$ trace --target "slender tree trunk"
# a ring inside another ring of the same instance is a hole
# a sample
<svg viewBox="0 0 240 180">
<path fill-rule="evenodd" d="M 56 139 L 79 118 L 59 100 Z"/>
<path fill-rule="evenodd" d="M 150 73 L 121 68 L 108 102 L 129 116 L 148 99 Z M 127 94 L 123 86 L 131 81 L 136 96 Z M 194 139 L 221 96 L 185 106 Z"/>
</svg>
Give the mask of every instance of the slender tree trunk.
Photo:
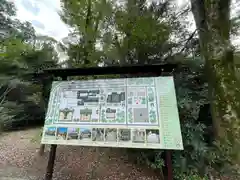
<svg viewBox="0 0 240 180">
<path fill-rule="evenodd" d="M 215 131 L 215 135 L 220 147 L 228 147 L 232 149 L 227 153 L 232 157 L 232 161 L 239 162 L 240 158 L 238 150 L 240 146 L 240 84 L 236 76 L 233 59 L 234 50 L 231 44 L 230 39 L 230 0 L 191 0 L 192 6 L 192 10 L 198 30 L 200 41 L 202 58 L 205 58 L 206 77 L 208 78 L 209 90 L 209 96 L 211 104 L 211 110 Z"/>
<path fill-rule="evenodd" d="M 92 41 L 92 37 L 91 38 L 89 33 L 90 31 L 91 33 L 92 23 L 92 0 L 88 0 L 87 11 L 85 27 L 85 35 L 84 39 L 85 43 L 84 48 L 84 59 L 83 63 L 84 61 L 83 67 L 84 67 L 90 63 L 89 58 L 90 51 L 92 51 L 91 46 Z M 91 35 L 92 36 L 92 33 Z"/>
</svg>

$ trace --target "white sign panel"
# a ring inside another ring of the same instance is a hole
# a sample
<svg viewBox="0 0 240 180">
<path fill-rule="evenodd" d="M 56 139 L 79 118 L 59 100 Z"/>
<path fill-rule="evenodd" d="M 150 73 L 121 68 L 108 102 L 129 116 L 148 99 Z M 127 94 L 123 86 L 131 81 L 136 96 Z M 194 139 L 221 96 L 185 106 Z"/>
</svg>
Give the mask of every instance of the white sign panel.
<svg viewBox="0 0 240 180">
<path fill-rule="evenodd" d="M 84 81 L 54 81 L 52 86 L 42 139 L 42 144 L 55 144 L 70 145 L 91 146 L 114 147 L 139 148 L 160 149 L 175 149 L 182 150 L 183 147 L 176 98 L 173 77 L 152 77 L 148 78 L 105 79 Z"/>
</svg>

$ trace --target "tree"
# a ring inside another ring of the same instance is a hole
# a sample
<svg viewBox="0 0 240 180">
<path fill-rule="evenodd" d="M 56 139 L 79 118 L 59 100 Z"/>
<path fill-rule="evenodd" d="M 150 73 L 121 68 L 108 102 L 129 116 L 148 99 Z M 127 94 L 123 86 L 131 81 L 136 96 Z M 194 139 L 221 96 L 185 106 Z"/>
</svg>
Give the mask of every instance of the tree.
<svg viewBox="0 0 240 180">
<path fill-rule="evenodd" d="M 72 36 L 75 34 L 78 40 L 77 43 L 69 43 L 69 48 L 68 55 L 72 62 L 71 62 L 73 66 L 86 66 L 90 64 L 93 65 L 98 65 L 100 57 L 98 51 L 96 47 L 97 40 L 101 34 L 100 30 L 108 16 L 111 16 L 111 6 L 109 2 L 105 0 L 98 1 L 94 0 L 61 0 L 62 4 L 63 12 L 61 15 L 62 20 L 71 27 L 73 30 Z"/>
<path fill-rule="evenodd" d="M 1 115 L 0 125 L 6 128 L 12 128 L 21 125 L 25 125 L 29 122 L 44 122 L 44 104 L 40 97 L 41 97 L 41 85 L 31 81 L 32 78 L 26 78 L 25 74 L 35 72 L 47 67 L 57 67 L 58 57 L 55 47 L 56 42 L 52 38 L 36 36 L 34 29 L 29 22 L 20 22 L 14 18 L 16 9 L 15 10 L 14 4 L 4 0 L 1 0 L 0 7 L 0 16 L 1 20 L 0 25 L 0 42 L 1 40 L 0 47 L 1 51 L 0 62 L 0 117 Z M 38 45 L 35 43 L 38 42 Z"/>
<path fill-rule="evenodd" d="M 116 4 L 113 2 L 104 0 L 96 2 L 92 0 L 91 1 L 77 0 L 70 1 L 62 1 L 63 11 L 61 16 L 65 23 L 66 23 L 72 27 L 73 31 L 63 42 L 67 42 L 67 52 L 71 66 L 82 66 L 87 63 L 91 62 L 92 65 L 97 65 L 101 63 L 105 65 L 116 64 L 130 64 L 159 63 L 173 56 L 177 52 L 180 47 L 178 41 L 170 38 L 174 35 L 177 36 L 179 41 L 182 40 L 184 27 L 180 24 L 168 2 L 160 3 L 152 3 L 149 5 L 147 0 L 132 0 L 124 1 L 123 5 Z M 88 54 L 88 59 L 86 62 L 86 54 Z"/>
<path fill-rule="evenodd" d="M 211 102 L 211 113 L 213 118 L 216 137 L 220 142 L 219 146 L 223 149 L 228 150 L 226 155 L 231 156 L 231 161 L 234 163 L 239 162 L 240 158 L 239 150 L 240 144 L 240 104 L 240 85 L 235 72 L 236 72 L 234 64 L 234 48 L 230 40 L 231 25 L 230 10 L 231 0 L 191 0 L 192 10 L 198 31 L 202 57 L 205 61 L 206 76 L 208 77 L 209 95 Z"/>
<path fill-rule="evenodd" d="M 101 40 L 104 54 L 104 65 L 118 64 L 122 65 L 131 64 L 144 64 L 146 63 L 151 64 L 166 63 L 170 61 L 174 61 L 179 55 L 186 55 L 188 47 L 182 46 L 189 42 L 187 41 L 189 34 L 185 29 L 184 25 L 180 23 L 178 15 L 171 6 L 171 2 L 167 1 L 163 2 L 154 2 L 150 3 L 145 0 L 126 0 L 120 5 L 113 5 L 113 15 L 110 21 L 109 29 L 104 31 L 105 32 Z"/>
</svg>

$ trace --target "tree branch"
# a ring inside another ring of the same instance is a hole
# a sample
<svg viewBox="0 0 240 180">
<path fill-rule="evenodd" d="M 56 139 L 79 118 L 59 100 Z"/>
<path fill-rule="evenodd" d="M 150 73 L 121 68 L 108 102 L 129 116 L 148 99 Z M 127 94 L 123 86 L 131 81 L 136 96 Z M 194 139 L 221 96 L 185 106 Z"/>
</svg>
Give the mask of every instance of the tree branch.
<svg viewBox="0 0 240 180">
<path fill-rule="evenodd" d="M 190 12 L 191 10 L 190 6 L 187 6 L 186 9 L 183 10 L 177 14 L 176 15 L 177 19 L 181 17 L 183 15 Z"/>
<path fill-rule="evenodd" d="M 193 38 L 197 31 L 197 29 L 195 29 L 195 30 L 189 37 L 186 41 L 185 45 L 184 46 L 180 51 L 179 53 L 182 53 L 186 48 L 186 47 L 188 44 Z"/>
<path fill-rule="evenodd" d="M 177 55 L 178 54 L 184 53 L 183 52 L 186 48 L 187 44 L 192 40 L 197 31 L 197 29 L 195 29 L 195 31 L 191 34 L 187 40 L 185 40 L 186 42 L 184 46 L 180 51 L 181 52 L 178 52 L 172 55 L 171 57 L 173 57 Z M 166 59 L 165 57 L 163 61 L 167 61 L 168 58 L 169 60 L 170 56 L 167 56 Z"/>
<path fill-rule="evenodd" d="M 206 13 L 205 4 L 204 0 L 191 0 L 192 11 L 194 15 L 195 22 L 197 27 L 200 39 L 203 40 L 206 38 L 207 38 L 205 34 L 208 30 L 207 21 Z M 204 42 L 200 42 L 201 46 L 204 45 Z"/>
<path fill-rule="evenodd" d="M 9 87 L 9 85 L 0 97 L 1 101 L 0 100 L 0 105 L 2 105 L 6 98 L 6 96 L 13 88 L 14 87 Z"/>
</svg>

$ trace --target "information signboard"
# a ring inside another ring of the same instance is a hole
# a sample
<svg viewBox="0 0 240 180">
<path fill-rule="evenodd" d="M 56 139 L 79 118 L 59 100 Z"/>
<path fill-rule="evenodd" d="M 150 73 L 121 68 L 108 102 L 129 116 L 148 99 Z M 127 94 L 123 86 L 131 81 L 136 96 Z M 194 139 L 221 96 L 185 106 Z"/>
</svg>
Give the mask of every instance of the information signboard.
<svg viewBox="0 0 240 180">
<path fill-rule="evenodd" d="M 119 147 L 134 148 L 165 149 L 171 149 L 182 150 L 183 148 L 175 90 L 173 77 L 167 77 L 130 78 L 120 79 L 104 79 L 80 81 L 54 81 L 52 85 L 42 139 L 42 144 L 78 145 L 83 146 Z"/>
</svg>

